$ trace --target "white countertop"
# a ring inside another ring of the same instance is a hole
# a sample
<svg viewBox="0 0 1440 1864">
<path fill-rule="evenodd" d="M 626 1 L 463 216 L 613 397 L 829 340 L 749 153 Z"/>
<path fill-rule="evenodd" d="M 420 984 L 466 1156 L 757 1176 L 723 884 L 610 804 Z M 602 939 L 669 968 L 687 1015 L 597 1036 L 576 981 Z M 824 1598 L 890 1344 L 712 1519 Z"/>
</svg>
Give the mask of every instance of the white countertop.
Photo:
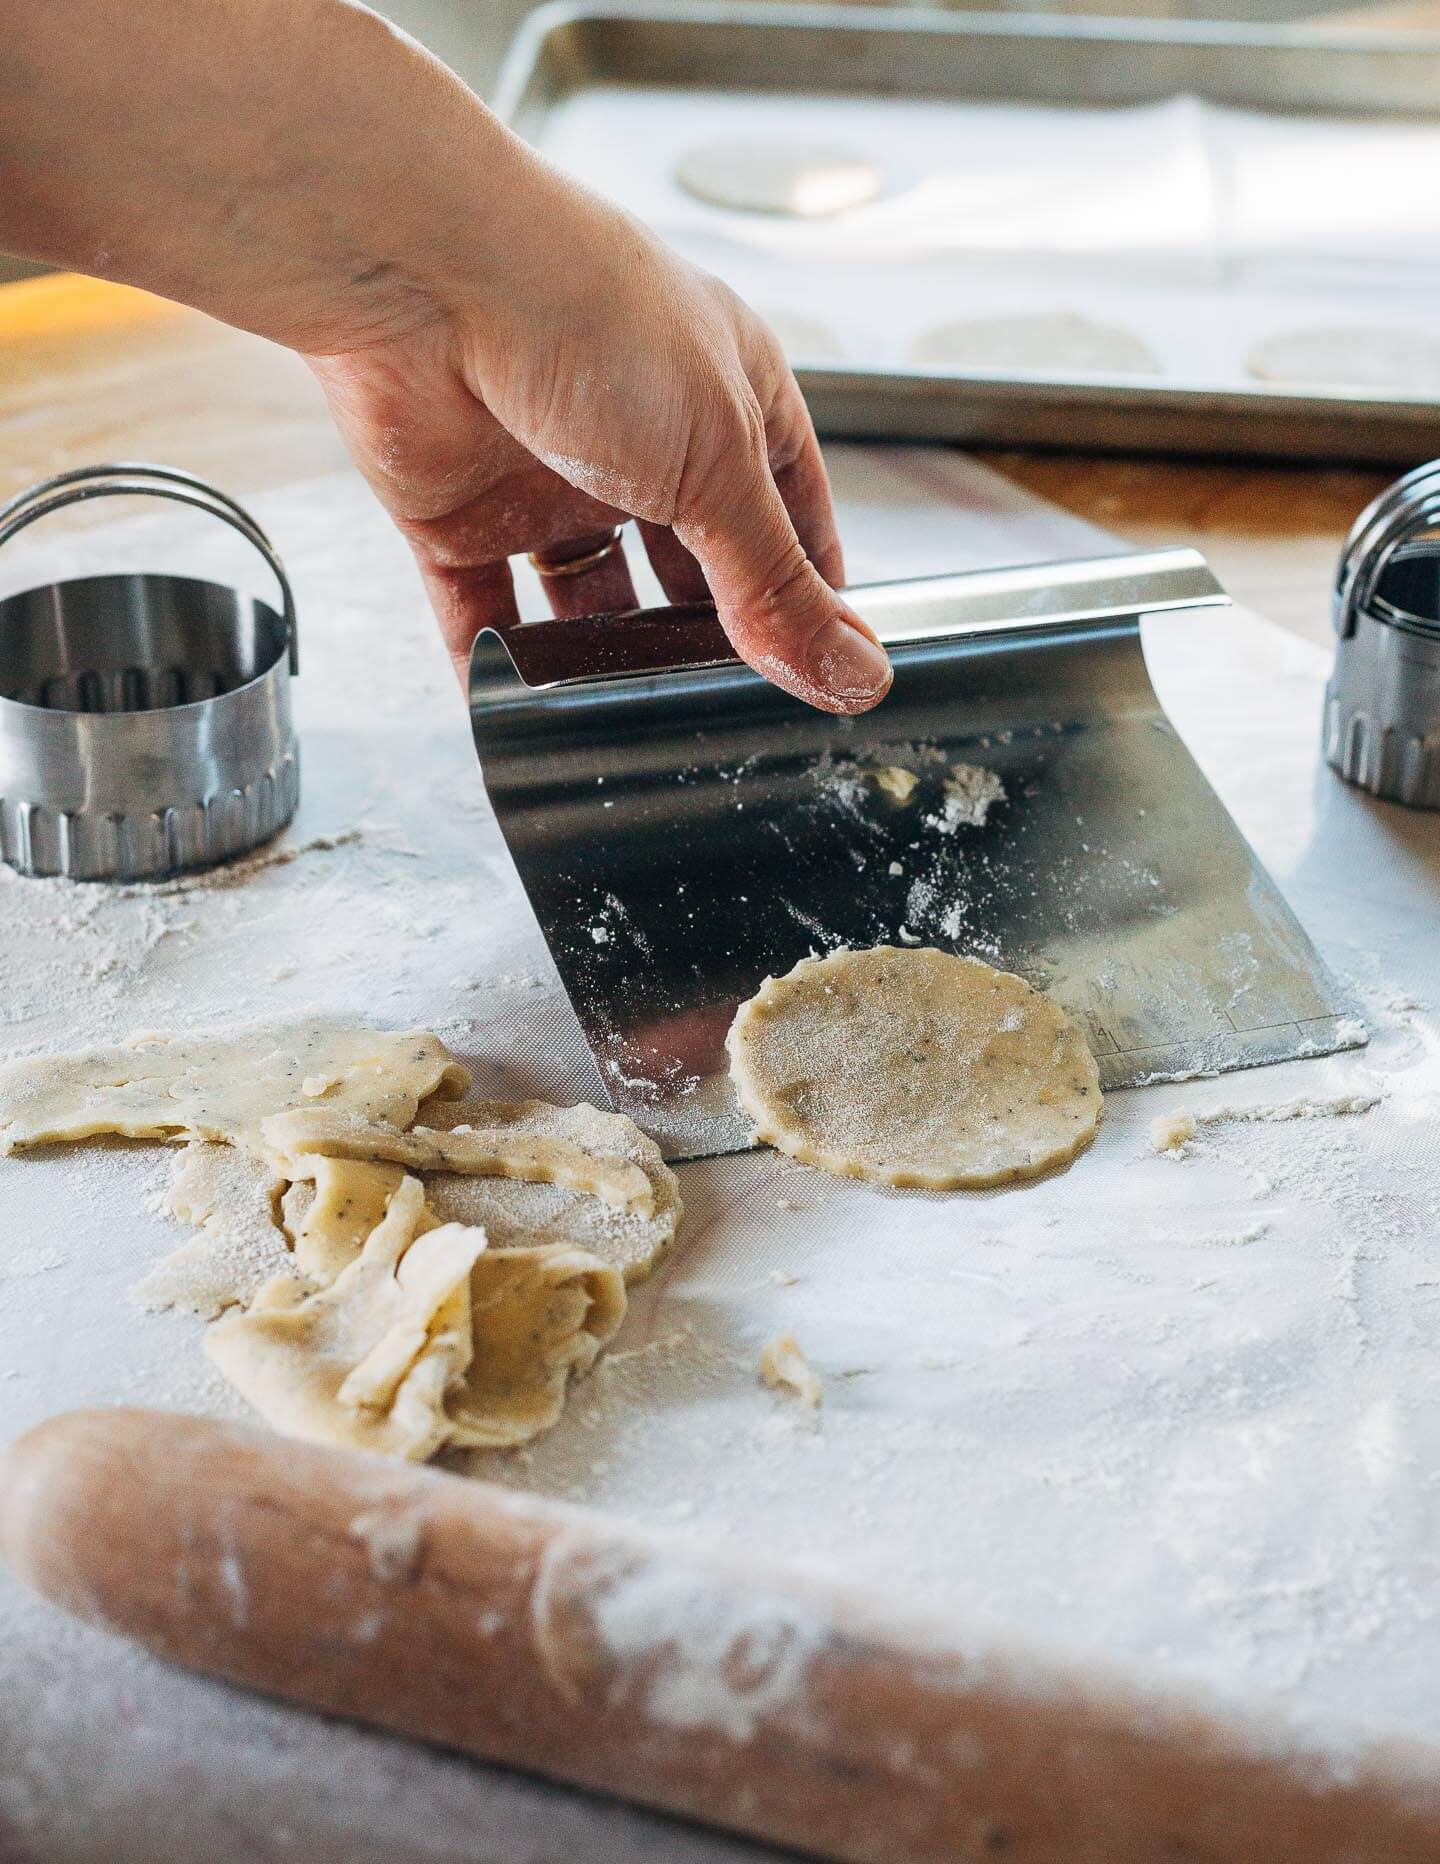
<svg viewBox="0 0 1440 1864">
<path fill-rule="evenodd" d="M 1435 1164 L 1440 1068 L 1439 824 L 1346 791 L 1316 757 L 1324 656 L 1251 617 L 1214 614 L 1146 624 L 1151 669 L 1172 717 L 1332 965 L 1361 993 L 1376 1040 L 1362 1054 L 1111 1098 L 1098 1147 L 1067 1175 L 1016 1191 L 937 1200 L 830 1183 L 762 1154 L 683 1168 L 688 1215 L 673 1262 L 637 1299 L 616 1353 L 527 1459 L 490 1459 L 486 1474 L 710 1539 L 852 1573 L 1026 1642 L 1166 1673 L 1248 1706 L 1270 1701 L 1342 1746 L 1343 1722 L 1436 1735 L 1440 1230 Z M 254 501 L 298 584 L 304 672 L 297 691 L 307 791 L 287 861 L 227 884 L 124 893 L 0 879 L 0 1047 L 20 1049 L 322 1008 L 439 1030 L 474 1068 L 481 1091 L 588 1098 L 596 1082 L 483 796 L 465 718 L 404 548 L 348 474 Z M 671 1861 L 755 1857 L 754 1849 L 305 1716 L 184 1676 L 59 1619 L 0 1577 L 0 1856 L 9 1825 L 26 1859 L 158 1857 Z M 0 1438 L 72 1405 L 127 1401 L 239 1415 L 202 1356 L 194 1317 L 141 1314 L 126 1290 L 184 1234 L 144 1202 L 169 1160 L 120 1143 L 0 1162 Z M 854 581 L 1094 551 L 1100 536 L 944 451 L 830 448 Z M 81 567 L 200 567 L 174 543 L 196 528 L 169 516 L 6 552 L 3 590 Z M 1166 1108 L 1265 1105 L 1361 1090 L 1386 1096 L 1364 1116 L 1209 1124 L 1188 1160 L 1145 1157 L 1144 1127 Z M 793 1327 L 827 1385 L 818 1427 L 757 1383 L 758 1347 L 781 1324 Z"/>
</svg>

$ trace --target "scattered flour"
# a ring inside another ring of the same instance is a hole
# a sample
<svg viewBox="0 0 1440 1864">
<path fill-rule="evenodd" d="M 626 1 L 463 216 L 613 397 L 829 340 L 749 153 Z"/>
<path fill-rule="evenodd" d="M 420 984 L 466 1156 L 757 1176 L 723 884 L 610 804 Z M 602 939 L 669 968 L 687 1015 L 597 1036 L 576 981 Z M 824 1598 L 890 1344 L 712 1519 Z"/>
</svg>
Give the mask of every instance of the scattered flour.
<svg viewBox="0 0 1440 1864">
<path fill-rule="evenodd" d="M 962 827 L 984 827 L 993 806 L 1006 800 L 1006 790 L 1000 778 L 993 770 L 959 762 L 951 767 L 951 773 L 945 785 L 945 798 L 941 810 L 924 818 L 927 825 L 947 834 L 952 834 Z"/>
<path fill-rule="evenodd" d="M 418 1570 L 425 1543 L 424 1521 L 415 1508 L 399 1508 L 380 1505 L 363 1511 L 351 1519 L 350 1530 L 364 1544 L 372 1577 L 384 1582 L 408 1579 Z"/>
<path fill-rule="evenodd" d="M 38 1275 L 62 1267 L 67 1259 L 64 1252 L 44 1244 L 23 1242 L 0 1252 L 0 1279 L 20 1278 Z"/>
<path fill-rule="evenodd" d="M 153 1312 L 174 1308 L 212 1320 L 233 1305 L 247 1304 L 268 1279 L 294 1269 L 287 1238 L 275 1218 L 270 1170 L 230 1145 L 198 1142 L 186 1145 L 174 1155 L 173 1178 L 167 1191 L 151 1200 L 152 1207 L 200 1231 L 151 1268 L 130 1290 L 130 1299 L 143 1310 Z"/>
<path fill-rule="evenodd" d="M 86 883 L 22 876 L 0 862 L 0 920 L 5 924 L 7 947 L 6 989 L 0 996 L 0 1047 L 15 1048 L 24 1031 L 52 1026 L 58 1013 L 96 1033 L 121 1033 L 139 980 L 150 981 L 157 963 L 174 970 L 219 934 L 242 933 L 258 912 L 251 885 L 277 870 L 303 867 L 294 882 L 304 888 L 331 882 L 342 864 L 315 857 L 344 854 L 368 843 L 387 856 L 398 852 L 377 832 L 357 827 L 339 833 L 274 845 L 227 865 L 158 882 Z M 255 975 L 258 1008 L 266 990 L 300 974 L 294 960 L 271 964 Z M 167 1020 L 182 1021 L 186 998 L 178 989 L 165 1009 Z"/>
<path fill-rule="evenodd" d="M 1226 1204 L 1189 1243 L 1265 1234 L 1264 1247 L 1184 1254 L 1147 1231 L 1148 1189 L 1114 1213 L 1092 1204 L 1080 1224 L 1048 1185 L 940 1220 L 923 1198 L 878 1205 L 863 1238 L 840 1233 L 823 1186 L 805 1199 L 827 1252 L 808 1258 L 801 1330 L 828 1367 L 861 1350 L 884 1365 L 883 1375 L 827 1388 L 824 1432 L 796 1427 L 800 1406 L 772 1401 L 755 1378 L 750 1309 L 735 1296 L 758 1280 L 745 1223 L 774 1196 L 773 1180 L 745 1206 L 752 1160 L 687 1167 L 699 1206 L 694 1250 L 581 1389 L 564 1424 L 537 1452 L 475 1457 L 475 1473 L 660 1523 L 685 1518 L 700 1543 L 733 1533 L 742 1550 L 834 1561 L 867 1580 L 1059 1636 L 1078 1624 L 1094 1645 L 1256 1691 L 1418 1717 L 1433 1707 L 1434 1617 L 1415 1487 L 1435 1461 L 1440 1212 L 1417 1118 L 1410 1159 L 1378 1158 L 1366 1121 L 1308 1113 L 1206 1125 L 1202 1168 Z M 144 970 L 150 1021 L 168 1020 L 151 982 L 192 945 L 191 912 L 236 925 L 266 896 L 247 889 L 128 901 L 55 901 L 74 933 L 27 906 L 38 959 L 12 971 L 0 1019 L 59 1044 L 61 1021 L 120 1007 Z M 383 871 L 365 888 L 339 884 L 363 848 L 290 866 L 284 881 L 327 935 L 325 958 L 276 965 L 272 929 L 258 927 L 255 981 L 328 980 L 331 961 L 338 988 L 390 992 L 390 977 L 351 936 L 356 911 L 383 910 Z M 237 1416 L 243 1407 L 185 1350 L 190 1322 L 128 1323 L 116 1336 L 162 1343 L 98 1390 L 101 1396 Z M 443 953 L 432 980 L 487 967 L 536 965 L 478 891 L 462 900 L 468 945 Z M 374 650 L 401 679 L 428 623 L 377 585 Z M 354 604 L 373 600 L 338 562 L 333 668 L 376 685 L 375 664 L 346 653 Z M 676 1690 L 680 1713 L 747 1723 L 705 1665 Z M 401 1803 L 380 1745 L 347 1752 L 379 1818 Z M 639 1581 L 609 1623 L 617 1649 L 644 1642 Z M 481 1045 L 530 1070 L 534 1055 L 494 1016 Z M 43 1736 L 85 1714 L 68 1686 L 35 1721 Z M 115 1195 L 116 1159 L 98 1154 L 83 1201 Z M 276 1718 L 276 1789 L 294 1773 L 294 1732 Z M 500 875 L 504 855 L 471 823 L 478 873 Z M 646 1608 L 684 1639 L 693 1602 Z M 970 902 L 945 894 L 933 906 L 963 935 Z M 72 1788 L 61 1778 L 35 1798 L 69 1816 Z M 155 1755 L 174 1746 L 178 1717 L 146 1729 Z M 0 887 L 8 934 L 13 902 L 46 882 Z M 95 1655 L 86 1644 L 69 1667 L 89 1690 Z M 281 925 L 280 951 L 298 950 L 298 917 Z M 1419 998 L 1388 985 L 1396 1013 L 1420 1008 Z M 16 1286 L 16 1295 L 69 1284 L 59 1275 Z M 326 525 L 352 549 L 365 525 Z M 844 1275 L 844 1301 L 824 1308 L 825 1287 Z M 397 782 L 393 742 L 375 782 Z M 199 964 L 174 1001 L 188 1015 Z M 868 785 L 868 813 L 895 818 Z M 965 848 L 983 877 L 983 838 Z M 462 769 L 478 791 L 468 741 Z M 324 1754 L 348 1735 L 327 1729 Z"/>
<path fill-rule="evenodd" d="M 1361 1092 L 1326 1096 L 1300 1096 L 1281 1102 L 1235 1103 L 1205 1110 L 1194 1117 L 1196 1123 L 1207 1126 L 1236 1122 L 1257 1122 L 1268 1123 L 1335 1118 L 1366 1113 L 1379 1105 L 1384 1097 L 1383 1092 Z"/>
</svg>

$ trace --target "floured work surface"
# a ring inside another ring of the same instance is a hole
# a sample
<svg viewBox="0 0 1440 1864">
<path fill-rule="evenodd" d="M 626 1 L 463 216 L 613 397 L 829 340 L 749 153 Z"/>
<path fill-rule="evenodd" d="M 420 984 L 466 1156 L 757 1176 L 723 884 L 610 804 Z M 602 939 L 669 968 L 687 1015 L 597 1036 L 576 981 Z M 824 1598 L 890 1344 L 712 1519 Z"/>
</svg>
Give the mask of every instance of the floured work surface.
<svg viewBox="0 0 1440 1864">
<path fill-rule="evenodd" d="M 679 1245 L 632 1297 L 626 1325 L 549 1436 L 519 1455 L 477 1454 L 477 1473 L 768 1558 L 823 1565 L 986 1630 L 1206 1687 L 1250 1707 L 1277 1700 L 1298 1719 L 1436 1734 L 1433 1479 L 1440 1448 L 1440 1049 L 1435 822 L 1348 792 L 1316 760 L 1322 657 L 1238 614 L 1146 626 L 1160 698 L 1331 965 L 1358 992 L 1376 1039 L 1356 1055 L 1110 1097 L 1096 1145 L 1066 1174 L 1013 1190 L 938 1198 L 833 1182 L 765 1153 L 685 1168 Z M 93 889 L 1 877 L 3 1047 L 59 1050 L 152 1030 L 313 1011 L 434 1030 L 473 1068 L 478 1095 L 575 1101 L 600 1092 L 483 799 L 462 706 L 404 550 L 348 475 L 256 504 L 295 573 L 310 647 L 298 698 L 308 780 L 302 818 L 286 842 L 241 869 L 163 888 Z M 604 1855 L 620 1864 L 751 1858 L 753 1850 L 295 1713 L 166 1670 L 43 1609 L 0 1578 L 0 1830 L 19 1829 L 26 1858 L 234 1855 L 236 1820 L 329 1861 Z M 188 1231 L 143 1207 L 170 1175 L 155 1146 L 114 1142 L 0 1161 L 0 1437 L 80 1403 L 135 1402 L 246 1416 L 202 1357 L 196 1316 L 141 1313 L 128 1292 Z M 831 449 L 852 573 L 860 580 L 1095 550 L 1100 539 L 953 458 Z M 170 559 L 170 519 L 87 538 L 48 573 Z M 818 1410 L 761 1380 L 761 1353 L 788 1333 L 824 1389 Z M 1199 1119 L 1188 1153 L 1153 1154 L 1150 1122 L 1181 1107 Z M 42 567 L 38 545 L 0 568 L 18 586 Z"/>
</svg>

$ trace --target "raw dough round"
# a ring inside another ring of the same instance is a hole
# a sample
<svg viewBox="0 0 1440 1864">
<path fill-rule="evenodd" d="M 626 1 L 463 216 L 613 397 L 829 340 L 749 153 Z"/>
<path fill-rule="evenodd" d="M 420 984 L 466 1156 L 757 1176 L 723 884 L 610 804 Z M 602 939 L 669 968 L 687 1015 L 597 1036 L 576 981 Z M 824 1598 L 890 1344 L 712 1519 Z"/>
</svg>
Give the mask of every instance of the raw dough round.
<svg viewBox="0 0 1440 1864">
<path fill-rule="evenodd" d="M 650 1179 L 654 1200 L 650 1216 L 627 1213 L 597 1197 L 552 1184 L 537 1184 L 443 1172 L 422 1172 L 428 1209 L 437 1221 L 484 1227 L 492 1249 L 559 1244 L 580 1249 L 621 1270 L 628 1284 L 643 1280 L 671 1246 L 682 1210 L 678 1182 L 655 1144 L 624 1116 L 582 1104 L 567 1109 L 532 1099 L 520 1103 L 474 1102 L 443 1108 L 443 1124 L 512 1129 L 518 1134 L 563 1140 L 601 1158 L 624 1159 L 639 1166 Z M 282 1206 L 287 1229 L 296 1236 L 315 1201 L 315 1185 L 300 1180 L 285 1193 Z"/>
<path fill-rule="evenodd" d="M 933 949 L 880 947 L 801 961 L 786 977 L 767 979 L 756 996 L 741 1006 L 728 1037 L 731 1074 L 740 1104 L 755 1121 L 758 1136 L 790 1155 L 836 1174 L 931 1190 L 981 1188 L 1038 1175 L 1069 1161 L 1092 1140 L 1103 1110 L 1097 1068 L 1080 1028 L 1063 1010 L 1018 977 Z"/>
<path fill-rule="evenodd" d="M 754 143 L 707 143 L 680 157 L 675 172 L 678 184 L 697 199 L 726 209 L 821 219 L 865 205 L 881 192 L 882 174 L 872 162 L 847 150 L 815 144 Z"/>
<path fill-rule="evenodd" d="M 1124 329 L 1103 324 L 1070 312 L 986 316 L 943 324 L 926 331 L 911 344 L 906 359 L 913 365 L 1000 372 L 1077 372 L 1103 374 L 1159 374 L 1161 364 L 1143 340 Z"/>
<path fill-rule="evenodd" d="M 1279 383 L 1323 385 L 1338 388 L 1391 389 L 1422 396 L 1440 396 L 1440 336 L 1413 330 L 1380 327 L 1362 328 L 1319 327 L 1284 333 L 1257 344 L 1247 360 L 1250 373 L 1259 379 Z"/>
<path fill-rule="evenodd" d="M 832 362 L 846 360 L 846 352 L 838 337 L 830 327 L 804 314 L 777 307 L 764 307 L 759 313 L 778 339 L 788 358 L 804 362 Z"/>
</svg>

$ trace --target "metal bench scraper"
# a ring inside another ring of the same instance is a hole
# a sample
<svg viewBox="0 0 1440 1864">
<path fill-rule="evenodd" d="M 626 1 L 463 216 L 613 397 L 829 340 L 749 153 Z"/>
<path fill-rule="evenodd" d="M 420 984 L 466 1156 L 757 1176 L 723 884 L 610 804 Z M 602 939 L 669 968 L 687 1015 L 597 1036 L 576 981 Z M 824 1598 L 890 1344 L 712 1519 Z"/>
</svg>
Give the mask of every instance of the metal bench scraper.
<svg viewBox="0 0 1440 1864">
<path fill-rule="evenodd" d="M 523 624 L 478 638 L 471 663 L 470 713 L 485 782 L 499 824 L 613 1102 L 679 1159 L 744 1149 L 750 1133 L 729 1092 L 723 1040 L 736 1008 L 769 975 L 837 947 L 920 942 L 983 957 L 1049 991 L 1085 1022 L 1107 1089 L 1333 1052 L 1365 1040 L 1353 1008 L 1165 716 L 1148 677 L 1139 629 L 1143 614 L 1223 605 L 1228 598 L 1196 552 L 1169 550 L 867 585 L 846 594 L 891 650 L 896 679 L 883 706 L 858 720 L 826 716 L 783 694 L 738 661 L 708 605 Z"/>
</svg>

